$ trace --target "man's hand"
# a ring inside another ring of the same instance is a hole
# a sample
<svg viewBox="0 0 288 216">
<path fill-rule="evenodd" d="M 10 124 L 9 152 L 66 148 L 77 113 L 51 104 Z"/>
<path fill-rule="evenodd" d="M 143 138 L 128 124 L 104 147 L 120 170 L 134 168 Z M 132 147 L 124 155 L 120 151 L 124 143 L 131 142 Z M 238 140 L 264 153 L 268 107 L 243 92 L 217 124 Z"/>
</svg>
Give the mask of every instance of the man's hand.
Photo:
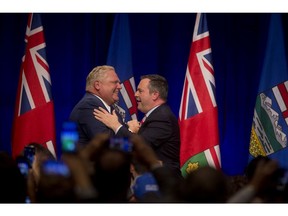
<svg viewBox="0 0 288 216">
<path fill-rule="evenodd" d="M 127 123 L 129 130 L 133 133 L 138 133 L 140 127 L 140 123 L 136 120 L 134 119 L 127 122 Z"/>
<path fill-rule="evenodd" d="M 108 127 L 111 128 L 116 134 L 116 131 L 121 125 L 118 120 L 118 117 L 114 109 L 112 113 L 113 114 L 111 114 L 104 109 L 105 108 L 99 107 L 98 109 L 94 109 L 94 111 L 93 113 L 95 118 L 100 121 Z"/>
</svg>

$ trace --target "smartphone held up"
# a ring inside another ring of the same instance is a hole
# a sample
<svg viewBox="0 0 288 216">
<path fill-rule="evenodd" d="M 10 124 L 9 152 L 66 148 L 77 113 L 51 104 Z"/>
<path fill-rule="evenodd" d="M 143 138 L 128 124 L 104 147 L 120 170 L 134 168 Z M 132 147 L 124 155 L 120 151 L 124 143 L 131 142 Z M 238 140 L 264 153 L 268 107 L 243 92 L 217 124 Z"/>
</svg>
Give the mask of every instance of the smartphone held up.
<svg viewBox="0 0 288 216">
<path fill-rule="evenodd" d="M 76 152 L 77 148 L 77 144 L 79 139 L 79 135 L 77 129 L 77 124 L 74 122 L 69 121 L 65 121 L 62 126 L 61 138 L 62 150 L 63 152 L 68 153 L 72 153 Z"/>
</svg>

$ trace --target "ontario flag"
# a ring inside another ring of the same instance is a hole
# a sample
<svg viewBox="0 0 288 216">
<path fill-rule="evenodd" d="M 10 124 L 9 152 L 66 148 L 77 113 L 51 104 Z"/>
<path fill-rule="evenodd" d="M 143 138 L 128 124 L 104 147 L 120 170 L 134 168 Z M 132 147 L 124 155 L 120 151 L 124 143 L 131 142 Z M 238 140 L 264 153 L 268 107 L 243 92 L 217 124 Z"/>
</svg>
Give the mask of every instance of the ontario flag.
<svg viewBox="0 0 288 216">
<path fill-rule="evenodd" d="M 22 59 L 15 109 L 12 136 L 12 154 L 14 158 L 19 155 L 25 146 L 32 142 L 35 142 L 41 144 L 49 149 L 54 156 L 56 156 L 55 151 L 55 133 L 54 110 L 54 106 L 51 93 L 51 81 L 49 71 L 49 67 L 46 59 L 45 44 L 43 29 L 41 22 L 40 14 L 29 14 L 28 18 L 28 22 L 26 30 L 25 41 L 26 45 L 25 54 Z"/>
<path fill-rule="evenodd" d="M 215 94 L 215 86 L 214 71 L 212 63 L 212 57 L 210 43 L 209 33 L 205 14 L 197 14 L 196 19 L 193 36 L 187 68 L 185 78 L 179 113 L 180 136 L 181 140 L 180 159 L 181 172 L 184 177 L 189 173 L 199 168 L 199 167 L 208 165 L 217 169 L 221 169 L 221 163 L 219 143 L 218 122 L 218 111 Z"/>
<path fill-rule="evenodd" d="M 251 156 L 255 157 L 259 155 L 266 156 L 278 160 L 280 165 L 284 168 L 288 169 L 288 150 L 287 145 L 288 123 L 288 75 L 284 39 L 282 25 L 281 14 L 271 14 L 270 24 L 268 31 L 267 44 L 263 67 L 259 84 L 259 88 L 254 110 L 249 151 Z"/>
<path fill-rule="evenodd" d="M 121 92 L 120 97 L 118 104 L 119 105 L 120 113 L 125 121 L 133 119 L 137 119 L 137 106 L 136 99 L 134 95 L 136 90 L 135 82 L 133 74 L 132 65 L 131 42 L 130 36 L 129 19 L 128 14 L 116 14 L 114 22 L 107 61 L 107 64 L 114 67 L 118 75 L 121 82 L 122 89 L 119 91 Z"/>
</svg>

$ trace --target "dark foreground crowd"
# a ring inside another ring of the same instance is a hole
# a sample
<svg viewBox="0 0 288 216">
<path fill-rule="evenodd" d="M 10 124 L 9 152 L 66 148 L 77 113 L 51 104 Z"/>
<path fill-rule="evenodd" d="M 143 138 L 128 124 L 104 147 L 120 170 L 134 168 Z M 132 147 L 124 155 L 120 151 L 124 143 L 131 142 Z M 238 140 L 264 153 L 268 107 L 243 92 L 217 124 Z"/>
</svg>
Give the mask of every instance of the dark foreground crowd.
<svg viewBox="0 0 288 216">
<path fill-rule="evenodd" d="M 258 157 L 251 161 L 246 170 L 245 175 L 241 176 L 226 176 L 222 172 L 211 167 L 200 167 L 181 180 L 159 163 L 158 159 L 152 149 L 144 143 L 143 139 L 137 135 L 131 136 L 132 151 L 118 147 L 111 147 L 109 136 L 105 134 L 98 134 L 89 144 L 73 153 L 63 153 L 61 158 L 55 159 L 47 149 L 36 143 L 30 143 L 30 147 L 36 150 L 31 164 L 24 163 L 27 158 L 22 154 L 14 159 L 4 152 L 0 152 L 0 203 L 7 203 L 286 203 L 288 199 L 285 177 L 285 171 L 278 166 L 277 162 L 266 157 Z M 26 164 L 28 164 L 28 169 L 24 169 Z"/>
</svg>

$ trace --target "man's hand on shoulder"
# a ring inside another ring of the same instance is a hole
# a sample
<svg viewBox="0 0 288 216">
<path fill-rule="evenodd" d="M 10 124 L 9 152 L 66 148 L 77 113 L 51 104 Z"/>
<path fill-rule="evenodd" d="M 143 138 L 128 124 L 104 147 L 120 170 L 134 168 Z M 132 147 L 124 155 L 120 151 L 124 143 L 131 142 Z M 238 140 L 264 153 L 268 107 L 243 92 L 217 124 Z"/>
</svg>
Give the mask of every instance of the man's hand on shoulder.
<svg viewBox="0 0 288 216">
<path fill-rule="evenodd" d="M 111 114 L 104 109 L 105 108 L 99 107 L 98 109 L 94 109 L 93 113 L 95 118 L 100 121 L 108 127 L 110 128 L 116 133 L 117 131 L 122 125 L 119 123 L 117 114 L 116 113 L 114 109 L 112 113 L 113 114 Z"/>
</svg>

